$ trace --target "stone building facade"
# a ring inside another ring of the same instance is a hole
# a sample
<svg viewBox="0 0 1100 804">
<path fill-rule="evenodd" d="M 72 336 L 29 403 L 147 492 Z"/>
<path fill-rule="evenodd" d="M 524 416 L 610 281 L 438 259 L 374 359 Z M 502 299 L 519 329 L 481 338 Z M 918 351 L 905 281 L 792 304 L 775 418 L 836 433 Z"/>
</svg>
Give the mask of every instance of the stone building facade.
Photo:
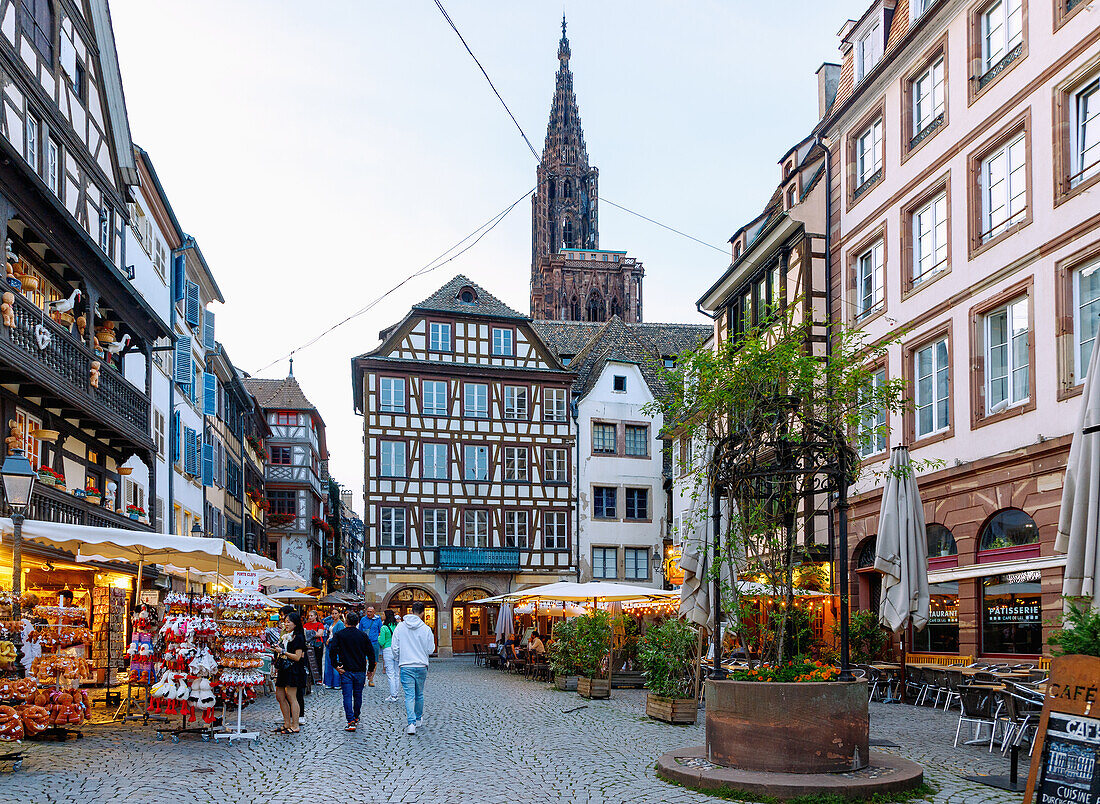
<svg viewBox="0 0 1100 804">
<path fill-rule="evenodd" d="M 537 186 L 532 198 L 532 244 L 531 317 L 539 319 L 603 322 L 616 315 L 629 323 L 642 321 L 642 263 L 620 251 L 599 251 L 598 210 L 598 169 L 589 164 L 569 63 L 571 53 L 563 19 L 563 33 L 558 52 L 559 66 L 543 152 L 537 171 Z"/>
</svg>

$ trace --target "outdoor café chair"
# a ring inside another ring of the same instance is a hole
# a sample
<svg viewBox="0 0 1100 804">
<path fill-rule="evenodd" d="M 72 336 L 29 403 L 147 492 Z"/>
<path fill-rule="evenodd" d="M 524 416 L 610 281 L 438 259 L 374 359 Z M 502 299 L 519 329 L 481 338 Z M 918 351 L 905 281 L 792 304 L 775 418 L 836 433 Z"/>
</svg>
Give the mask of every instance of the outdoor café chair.
<svg viewBox="0 0 1100 804">
<path fill-rule="evenodd" d="M 889 681 L 886 675 L 880 670 L 870 665 L 860 665 L 868 674 L 868 678 L 870 687 L 869 692 L 869 700 L 874 701 L 881 690 L 883 694 L 879 699 L 884 696 L 889 690 Z"/>
<path fill-rule="evenodd" d="M 971 685 L 958 685 L 957 690 L 961 708 L 954 745 L 957 748 L 962 727 L 964 723 L 972 724 L 974 729 L 974 739 L 970 742 L 984 742 L 984 738 L 980 736 L 982 727 L 988 725 L 990 729 L 989 745 L 991 751 L 994 738 L 996 723 L 992 712 L 993 698 L 988 689 L 975 688 Z"/>
<path fill-rule="evenodd" d="M 948 711 L 951 707 L 952 703 L 959 700 L 959 688 L 963 683 L 963 677 L 961 672 L 956 668 L 949 667 L 945 669 L 946 687 L 946 698 L 944 706 L 944 711 Z"/>
<path fill-rule="evenodd" d="M 1000 679 L 995 676 L 992 671 L 979 671 L 972 676 L 972 683 L 991 684 L 996 684 L 1000 683 Z"/>
<path fill-rule="evenodd" d="M 483 666 L 485 656 L 484 655 L 484 651 L 480 645 L 475 643 L 473 653 L 474 651 L 474 658 L 475 666 Z"/>
<path fill-rule="evenodd" d="M 910 666 L 905 667 L 905 688 L 907 695 L 912 695 L 911 700 L 918 704 L 927 691 L 928 685 L 923 676 L 922 669 Z"/>
</svg>

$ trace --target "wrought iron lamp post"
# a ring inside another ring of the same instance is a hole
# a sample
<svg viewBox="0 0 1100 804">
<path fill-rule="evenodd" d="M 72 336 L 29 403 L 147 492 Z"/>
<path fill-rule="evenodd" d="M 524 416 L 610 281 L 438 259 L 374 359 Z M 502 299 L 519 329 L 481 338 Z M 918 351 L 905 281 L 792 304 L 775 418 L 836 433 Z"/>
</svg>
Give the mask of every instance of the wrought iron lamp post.
<svg viewBox="0 0 1100 804">
<path fill-rule="evenodd" d="M 22 529 L 26 510 L 30 502 L 37 474 L 22 450 L 17 449 L 11 451 L 5 459 L 0 471 L 6 500 L 11 510 L 14 529 L 12 553 L 13 569 L 12 583 L 13 599 L 13 618 L 16 622 L 21 619 L 21 611 L 20 598 L 22 590 L 22 568 L 21 563 Z"/>
</svg>

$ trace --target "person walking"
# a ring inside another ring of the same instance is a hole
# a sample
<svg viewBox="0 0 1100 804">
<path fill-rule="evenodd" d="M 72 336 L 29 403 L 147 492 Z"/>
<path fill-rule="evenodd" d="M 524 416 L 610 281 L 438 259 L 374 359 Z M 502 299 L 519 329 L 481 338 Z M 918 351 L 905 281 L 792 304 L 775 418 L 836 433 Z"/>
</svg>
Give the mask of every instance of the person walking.
<svg viewBox="0 0 1100 804">
<path fill-rule="evenodd" d="M 300 615 L 296 612 L 291 612 L 281 619 L 282 631 L 279 645 L 275 647 L 276 675 L 276 695 L 285 724 L 274 733 L 285 735 L 300 733 L 300 712 L 297 692 L 306 684 L 305 653 L 307 649 L 307 642 Z"/>
<path fill-rule="evenodd" d="M 425 607 L 423 602 L 417 601 L 412 604 L 412 613 L 404 616 L 401 622 L 394 631 L 391 646 L 400 671 L 400 680 L 404 693 L 408 735 L 415 735 L 417 727 L 422 724 L 424 704 L 424 693 L 430 654 L 436 649 L 433 632 L 422 620 Z"/>
<path fill-rule="evenodd" d="M 330 689 L 340 689 L 340 680 L 334 664 L 330 645 L 334 636 L 345 628 L 344 615 L 342 611 L 335 611 L 326 621 L 326 649 L 325 654 L 326 658 L 323 667 L 323 684 Z"/>
<path fill-rule="evenodd" d="M 389 689 L 389 695 L 385 700 L 392 703 L 398 701 L 399 671 L 393 654 L 392 641 L 394 632 L 399 625 L 393 610 L 385 609 L 382 627 L 380 631 L 379 642 L 382 651 L 383 669 L 387 678 Z"/>
<path fill-rule="evenodd" d="M 357 628 L 359 618 L 356 613 L 351 612 L 346 615 L 347 625 L 330 640 L 330 648 L 336 669 L 339 674 L 343 698 L 343 703 L 347 724 L 344 730 L 348 732 L 355 732 L 360 716 L 364 684 L 367 672 L 373 672 L 376 664 L 376 656 L 368 636 Z"/>
<path fill-rule="evenodd" d="M 376 656 L 381 655 L 379 643 L 379 638 L 382 625 L 382 618 L 377 615 L 374 606 L 368 606 L 364 617 L 360 619 L 358 627 L 368 638 L 371 642 Z M 368 685 L 372 687 L 375 686 L 374 679 L 374 668 L 372 667 L 367 677 Z"/>
</svg>

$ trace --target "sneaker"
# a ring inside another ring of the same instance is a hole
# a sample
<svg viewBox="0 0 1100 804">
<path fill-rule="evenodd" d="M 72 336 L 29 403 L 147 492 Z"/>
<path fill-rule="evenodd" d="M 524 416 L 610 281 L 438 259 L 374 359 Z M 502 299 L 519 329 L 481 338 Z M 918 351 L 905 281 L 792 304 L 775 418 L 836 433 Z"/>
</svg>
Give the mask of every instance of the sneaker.
<svg viewBox="0 0 1100 804">
<path fill-rule="evenodd" d="M 415 726 L 419 727 L 422 726 L 423 721 L 422 718 L 415 721 Z"/>
<path fill-rule="evenodd" d="M 409 724 L 406 730 L 406 735 L 416 735 L 416 724 Z"/>
<path fill-rule="evenodd" d="M 391 695 L 391 696 L 386 697 L 385 702 L 391 703 L 399 701 L 397 697 Z"/>
<path fill-rule="evenodd" d="M 349 732 L 356 732 L 356 725 L 353 721 L 353 723 L 349 723 L 344 729 L 344 731 Z"/>
<path fill-rule="evenodd" d="M 305 717 L 303 716 L 299 716 L 299 723 L 300 725 L 305 723 L 306 721 Z"/>
</svg>

